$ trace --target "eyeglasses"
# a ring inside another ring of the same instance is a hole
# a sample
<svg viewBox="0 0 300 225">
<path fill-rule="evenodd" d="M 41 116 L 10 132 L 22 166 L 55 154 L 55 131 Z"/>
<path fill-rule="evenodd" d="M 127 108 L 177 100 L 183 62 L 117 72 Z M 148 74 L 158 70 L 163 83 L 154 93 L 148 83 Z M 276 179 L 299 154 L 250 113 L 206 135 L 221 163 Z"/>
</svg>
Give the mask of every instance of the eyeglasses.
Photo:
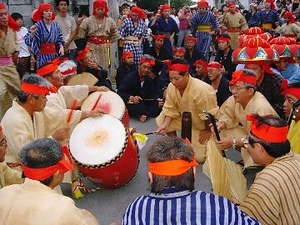
<svg viewBox="0 0 300 225">
<path fill-rule="evenodd" d="M 231 92 L 236 91 L 240 91 L 244 89 L 248 89 L 248 87 L 243 87 L 232 85 L 233 86 L 229 86 L 230 93 Z"/>
<path fill-rule="evenodd" d="M 0 142 L 0 147 L 6 147 L 7 145 L 7 140 L 5 136 L 3 136 L 2 140 Z"/>
</svg>

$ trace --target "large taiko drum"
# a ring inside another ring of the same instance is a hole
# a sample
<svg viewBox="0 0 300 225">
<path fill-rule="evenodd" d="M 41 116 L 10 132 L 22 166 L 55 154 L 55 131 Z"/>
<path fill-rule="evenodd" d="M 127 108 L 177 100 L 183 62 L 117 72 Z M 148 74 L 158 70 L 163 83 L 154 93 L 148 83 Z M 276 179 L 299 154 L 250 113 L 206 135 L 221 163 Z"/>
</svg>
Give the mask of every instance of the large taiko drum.
<svg viewBox="0 0 300 225">
<path fill-rule="evenodd" d="M 128 131 L 121 122 L 121 121 L 114 117 L 108 114 L 100 117 L 88 118 L 80 122 L 73 131 L 70 140 L 70 151 L 79 170 L 87 177 L 98 185 L 109 188 L 117 188 L 122 186 L 132 179 L 137 170 L 139 160 L 137 147 Z"/>
<path fill-rule="evenodd" d="M 122 121 L 126 128 L 129 128 L 129 120 L 130 120 L 128 112 L 126 107 L 122 99 L 119 95 L 114 92 L 111 91 L 103 92 L 98 91 L 91 94 L 86 98 L 82 104 L 81 109 L 82 110 L 90 110 L 94 108 L 98 108 Z"/>
</svg>

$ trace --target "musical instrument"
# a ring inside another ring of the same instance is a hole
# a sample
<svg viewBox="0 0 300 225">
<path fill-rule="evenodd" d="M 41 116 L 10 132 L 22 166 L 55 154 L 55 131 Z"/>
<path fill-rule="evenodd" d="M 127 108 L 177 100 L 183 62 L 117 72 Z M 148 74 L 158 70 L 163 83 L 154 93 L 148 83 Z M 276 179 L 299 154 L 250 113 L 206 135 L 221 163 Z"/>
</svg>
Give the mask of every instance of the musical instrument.
<svg viewBox="0 0 300 225">
<path fill-rule="evenodd" d="M 70 77 L 67 84 L 68 86 L 72 86 L 86 84 L 89 86 L 94 86 L 98 81 L 98 79 L 90 73 L 86 72 L 82 72 L 84 73 L 74 75 Z"/>
<path fill-rule="evenodd" d="M 293 103 L 292 108 L 292 109 L 288 118 L 287 123 L 289 127 L 291 123 L 295 116 L 295 113 L 296 109 L 300 104 L 300 100 L 297 100 L 299 101 Z"/>
<path fill-rule="evenodd" d="M 70 138 L 70 152 L 78 168 L 82 173 L 85 176 L 95 183 L 103 187 L 112 188 L 117 188 L 122 186 L 131 180 L 137 171 L 138 165 L 138 150 L 131 136 L 120 120 L 110 115 L 105 115 L 98 117 L 88 118 L 80 122 L 75 128 Z"/>
<path fill-rule="evenodd" d="M 100 109 L 106 113 L 111 115 L 122 121 L 122 122 L 127 129 L 129 126 L 129 120 L 130 120 L 127 108 L 126 108 L 125 104 L 120 96 L 114 92 L 110 91 L 104 92 L 97 91 L 89 95 L 83 102 L 81 108 L 81 110 L 85 110 Z"/>
</svg>

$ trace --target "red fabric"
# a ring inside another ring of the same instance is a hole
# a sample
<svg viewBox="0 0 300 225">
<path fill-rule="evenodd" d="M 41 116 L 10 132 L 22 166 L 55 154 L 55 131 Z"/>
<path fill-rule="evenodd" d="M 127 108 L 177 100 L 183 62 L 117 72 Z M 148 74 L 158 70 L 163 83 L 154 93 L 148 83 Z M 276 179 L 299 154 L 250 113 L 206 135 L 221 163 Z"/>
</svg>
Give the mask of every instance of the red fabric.
<svg viewBox="0 0 300 225">
<path fill-rule="evenodd" d="M 197 4 L 197 7 L 200 8 L 208 8 L 209 7 L 209 3 L 208 2 L 204 0 L 200 0 Z"/>
<path fill-rule="evenodd" d="M 215 40 L 218 42 L 223 41 L 228 43 L 232 40 L 230 38 L 226 38 L 226 37 L 221 36 Z"/>
<path fill-rule="evenodd" d="M 2 126 L 0 124 L 0 131 L 2 131 Z M 0 9 L 1 9 L 1 8 L 0 7 Z"/>
<path fill-rule="evenodd" d="M 206 61 L 201 60 L 198 60 L 192 65 L 196 66 L 197 65 L 201 65 L 205 67 L 209 66 L 208 65 L 208 62 Z"/>
<path fill-rule="evenodd" d="M 124 52 L 123 51 L 121 59 L 123 60 L 127 57 L 133 57 L 133 53 L 128 51 Z"/>
<path fill-rule="evenodd" d="M 169 70 L 181 72 L 185 72 L 184 73 L 188 72 L 189 68 L 189 65 L 183 64 L 172 64 L 168 66 Z"/>
<path fill-rule="evenodd" d="M 132 7 L 131 9 L 131 13 L 138 13 L 138 17 L 142 19 L 146 19 L 147 17 L 146 13 L 140 8 L 135 6 L 136 7 Z"/>
<path fill-rule="evenodd" d="M 275 7 L 274 0 L 265 0 L 265 3 L 270 3 L 271 5 L 271 9 L 274 10 L 275 10 Z"/>
<path fill-rule="evenodd" d="M 192 41 L 196 43 L 198 40 L 199 39 L 195 37 L 185 36 L 185 41 Z"/>
<path fill-rule="evenodd" d="M 248 121 L 251 121 L 251 133 L 256 137 L 262 140 L 273 143 L 281 143 L 286 141 L 289 128 L 288 126 L 280 127 L 276 127 L 270 126 L 266 124 L 258 124 L 258 121 L 254 115 L 247 115 L 246 117 Z"/>
<path fill-rule="evenodd" d="M 84 59 L 90 50 L 91 50 L 89 46 L 86 46 L 85 49 L 78 52 L 76 57 L 76 61 L 80 61 Z"/>
<path fill-rule="evenodd" d="M 164 12 L 166 10 L 171 10 L 171 9 L 170 5 L 166 4 L 165 4 L 161 6 L 161 12 Z"/>
<path fill-rule="evenodd" d="M 156 34 L 158 35 L 153 35 L 154 39 L 161 40 L 162 40 L 167 36 L 164 34 Z"/>
<path fill-rule="evenodd" d="M 51 20 L 53 21 L 55 19 L 55 15 L 54 10 L 51 4 L 49 3 L 44 3 L 40 4 L 40 5 L 37 10 L 33 11 L 32 18 L 35 22 L 38 22 L 42 20 L 42 13 L 47 10 L 51 10 L 52 12 L 52 16 Z"/>
<path fill-rule="evenodd" d="M 232 80 L 228 83 L 231 85 L 237 85 L 235 84 L 239 81 L 243 82 L 256 86 L 257 78 L 254 76 L 247 75 L 241 70 L 237 70 L 239 71 L 235 71 L 232 75 Z"/>
<path fill-rule="evenodd" d="M 218 62 L 211 62 L 209 63 L 208 63 L 207 67 L 209 68 L 213 68 L 220 69 L 224 66 Z"/>
<path fill-rule="evenodd" d="M 181 54 L 185 54 L 185 51 L 187 51 L 183 48 L 179 48 L 181 47 L 177 48 L 174 48 L 173 50 L 173 54 L 180 53 Z"/>
<path fill-rule="evenodd" d="M 290 23 L 295 23 L 295 19 L 292 13 L 290 12 L 285 12 L 283 16 L 283 18 L 287 18 L 290 19 Z"/>
<path fill-rule="evenodd" d="M 44 76 L 48 74 L 52 73 L 58 69 L 58 65 L 55 63 L 52 63 L 48 64 L 42 67 L 37 70 L 37 74 L 41 76 Z"/>
<path fill-rule="evenodd" d="M 300 88 L 294 87 L 288 87 L 288 82 L 286 79 L 282 82 L 281 86 L 283 90 L 281 94 L 282 94 L 284 97 L 287 93 L 292 95 L 298 99 L 300 99 Z"/>
<path fill-rule="evenodd" d="M 93 15 L 95 15 L 95 9 L 98 8 L 103 8 L 104 10 L 104 16 L 108 17 L 108 13 L 109 9 L 106 2 L 103 0 L 95 0 L 93 4 Z"/>
<path fill-rule="evenodd" d="M 0 9 L 6 9 L 5 5 L 2 3 L 0 3 Z"/>
<path fill-rule="evenodd" d="M 51 88 L 47 88 L 46 86 L 41 86 L 36 84 L 32 84 L 23 82 L 21 85 L 21 90 L 26 93 L 31 94 L 37 94 L 41 95 L 44 94 L 49 95 L 50 91 L 51 92 L 55 93 L 57 90 L 54 86 L 51 86 Z"/>
<path fill-rule="evenodd" d="M 155 66 L 155 60 L 151 59 L 143 58 L 143 56 L 140 60 L 140 64 L 146 63 L 150 63 L 151 66 Z"/>
<path fill-rule="evenodd" d="M 9 15 L 8 20 L 8 25 L 12 30 L 16 32 L 17 31 L 21 28 L 20 27 L 13 18 Z M 6 9 L 5 5 L 2 3 L 0 3 L 0 9 Z"/>
<path fill-rule="evenodd" d="M 229 8 L 233 6 L 236 6 L 236 3 L 233 1 L 231 1 L 227 3 L 227 7 Z"/>
</svg>

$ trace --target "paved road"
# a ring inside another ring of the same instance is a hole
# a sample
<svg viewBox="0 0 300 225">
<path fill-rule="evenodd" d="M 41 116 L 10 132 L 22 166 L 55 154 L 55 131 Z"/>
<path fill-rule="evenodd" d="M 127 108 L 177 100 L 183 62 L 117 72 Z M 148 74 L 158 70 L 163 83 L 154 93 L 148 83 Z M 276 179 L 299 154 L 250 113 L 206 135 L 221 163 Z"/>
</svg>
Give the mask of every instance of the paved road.
<svg viewBox="0 0 300 225">
<path fill-rule="evenodd" d="M 140 150 L 140 161 L 138 169 L 133 179 L 123 187 L 116 189 L 102 189 L 94 193 L 86 195 L 83 199 L 75 200 L 77 206 L 89 210 L 98 220 L 101 225 L 108 225 L 112 223 L 120 224 L 126 207 L 138 196 L 149 193 L 149 187 L 147 175 L 147 165 L 145 155 L 148 149 L 160 136 L 150 135 L 146 145 L 143 149 Z M 200 165 L 197 169 L 197 174 L 195 186 L 197 190 L 202 190 L 208 192 L 212 192 L 210 180 L 202 173 L 202 166 Z M 136 128 L 139 133 L 147 133 L 156 129 L 155 119 L 149 119 L 145 123 L 141 123 L 137 120 L 131 119 L 130 126 Z M 63 185 L 62 189 L 66 195 L 70 195 L 70 185 Z M 95 185 L 85 179 L 86 185 L 92 187 Z M 123 170 L 127 170 L 125 166 Z"/>
</svg>

